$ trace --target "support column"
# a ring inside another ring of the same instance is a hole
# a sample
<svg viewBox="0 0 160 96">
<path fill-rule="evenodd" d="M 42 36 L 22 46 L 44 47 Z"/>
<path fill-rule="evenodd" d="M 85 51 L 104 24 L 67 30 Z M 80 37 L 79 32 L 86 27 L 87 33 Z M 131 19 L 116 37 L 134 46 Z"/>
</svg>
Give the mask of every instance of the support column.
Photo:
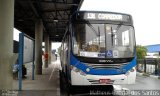
<svg viewBox="0 0 160 96">
<path fill-rule="evenodd" d="M 52 43 L 50 39 L 49 42 L 49 64 L 51 64 L 51 59 L 52 51 L 51 53 L 52 48 L 51 50 L 52 46 Z"/>
<path fill-rule="evenodd" d="M 12 88 L 12 83 L 13 79 L 12 74 L 12 67 L 13 63 L 14 63 L 12 59 L 13 55 L 13 36 L 14 20 L 14 0 L 0 0 L 0 90 L 11 90 Z"/>
<path fill-rule="evenodd" d="M 48 68 L 49 55 L 49 37 L 48 33 L 45 33 L 45 39 L 44 37 L 45 41 L 45 60 L 44 65 L 45 63 L 44 67 L 47 68 Z"/>
<path fill-rule="evenodd" d="M 35 65 L 35 71 L 37 75 L 41 75 L 42 73 L 42 47 L 43 33 L 43 23 L 41 19 L 39 19 L 36 21 L 35 28 L 35 63 L 36 67 Z"/>
</svg>

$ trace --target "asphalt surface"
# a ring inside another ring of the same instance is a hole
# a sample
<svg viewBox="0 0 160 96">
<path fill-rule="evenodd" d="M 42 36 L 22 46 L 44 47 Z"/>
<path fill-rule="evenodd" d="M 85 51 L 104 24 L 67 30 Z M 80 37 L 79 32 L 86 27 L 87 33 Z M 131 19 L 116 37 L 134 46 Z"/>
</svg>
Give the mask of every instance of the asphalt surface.
<svg viewBox="0 0 160 96">
<path fill-rule="evenodd" d="M 122 85 L 123 88 L 128 88 L 130 90 L 160 90 L 160 79 L 155 78 L 151 77 L 144 76 L 140 75 L 139 74 L 136 78 L 136 83 L 131 85 Z"/>
</svg>

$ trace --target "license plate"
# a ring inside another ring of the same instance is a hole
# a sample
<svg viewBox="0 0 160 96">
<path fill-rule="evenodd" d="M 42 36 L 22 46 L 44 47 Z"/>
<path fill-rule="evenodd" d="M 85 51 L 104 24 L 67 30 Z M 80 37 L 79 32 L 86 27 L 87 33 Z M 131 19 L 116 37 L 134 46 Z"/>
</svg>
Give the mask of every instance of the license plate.
<svg viewBox="0 0 160 96">
<path fill-rule="evenodd" d="M 106 84 L 111 82 L 111 80 L 109 79 L 99 79 L 99 83 L 101 83 Z"/>
</svg>

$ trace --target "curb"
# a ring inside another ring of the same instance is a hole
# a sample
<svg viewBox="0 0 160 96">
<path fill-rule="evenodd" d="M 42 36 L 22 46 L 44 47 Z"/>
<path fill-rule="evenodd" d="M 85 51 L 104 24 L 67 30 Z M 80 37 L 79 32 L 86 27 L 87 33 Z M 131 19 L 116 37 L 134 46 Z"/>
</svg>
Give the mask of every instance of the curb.
<svg viewBox="0 0 160 96">
<path fill-rule="evenodd" d="M 160 76 L 150 75 L 147 76 L 149 77 L 157 79 L 160 79 Z M 136 75 L 143 76 L 144 76 L 144 73 L 141 73 L 137 72 Z"/>
</svg>

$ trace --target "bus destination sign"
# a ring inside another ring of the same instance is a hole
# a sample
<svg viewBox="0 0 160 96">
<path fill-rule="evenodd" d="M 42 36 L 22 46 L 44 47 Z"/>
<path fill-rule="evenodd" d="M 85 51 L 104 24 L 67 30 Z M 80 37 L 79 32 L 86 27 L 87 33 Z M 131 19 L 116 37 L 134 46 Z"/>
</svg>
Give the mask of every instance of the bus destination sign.
<svg viewBox="0 0 160 96">
<path fill-rule="evenodd" d="M 129 20 L 129 15 L 118 14 L 108 13 L 84 13 L 83 15 L 83 19 L 92 20 L 103 20 L 116 21 L 121 21 L 128 22 Z M 82 15 L 81 14 L 81 16 L 82 16 Z"/>
</svg>

